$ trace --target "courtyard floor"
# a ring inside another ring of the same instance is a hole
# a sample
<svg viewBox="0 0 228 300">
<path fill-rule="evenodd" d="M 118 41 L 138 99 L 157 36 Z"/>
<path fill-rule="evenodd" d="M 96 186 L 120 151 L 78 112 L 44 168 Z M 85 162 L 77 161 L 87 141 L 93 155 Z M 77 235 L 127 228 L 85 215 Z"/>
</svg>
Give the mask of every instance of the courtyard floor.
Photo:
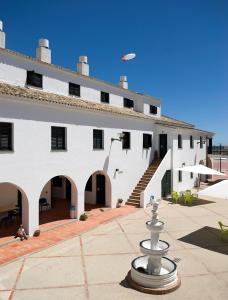
<svg viewBox="0 0 228 300">
<path fill-rule="evenodd" d="M 163 300 L 184 299 L 209 300 L 207 299 L 226 300 L 228 293 L 228 243 L 221 242 L 219 237 L 218 220 L 228 224 L 228 202 L 221 200 L 213 202 L 202 201 L 197 205 L 189 207 L 162 201 L 159 212 L 161 220 L 165 221 L 165 231 L 161 234 L 160 238 L 170 243 L 170 250 L 167 257 L 179 259 L 178 269 L 181 276 L 182 284 L 180 288 L 171 294 L 163 295 L 149 295 L 140 293 L 130 288 L 125 278 L 130 268 L 131 261 L 140 254 L 138 245 L 141 240 L 149 237 L 149 233 L 145 226 L 145 222 L 150 218 L 150 209 L 131 210 L 128 214 L 118 216 L 107 223 L 99 225 L 92 229 L 56 243 L 54 246 L 27 255 L 0 267 L 0 299 L 27 300 L 44 300 L 59 299 L 69 300 L 73 299 L 82 300 L 95 300 L 159 299 Z M 25 246 L 28 241 L 21 243 Z"/>
</svg>

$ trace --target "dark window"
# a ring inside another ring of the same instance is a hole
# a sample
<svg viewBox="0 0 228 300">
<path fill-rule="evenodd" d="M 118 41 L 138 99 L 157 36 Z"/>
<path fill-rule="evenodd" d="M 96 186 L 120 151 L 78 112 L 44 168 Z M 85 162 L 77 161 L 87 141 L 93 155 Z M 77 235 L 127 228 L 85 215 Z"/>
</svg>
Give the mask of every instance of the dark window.
<svg viewBox="0 0 228 300">
<path fill-rule="evenodd" d="M 51 129 L 51 149 L 54 150 L 65 150 L 66 148 L 66 140 L 65 136 L 66 134 L 66 128 L 64 127 L 56 127 L 52 126 Z"/>
<path fill-rule="evenodd" d="M 143 134 L 143 147 L 144 149 L 148 149 L 148 148 L 152 147 L 152 135 L 148 134 Z"/>
<path fill-rule="evenodd" d="M 190 172 L 190 178 L 193 179 L 193 174 L 194 173 Z"/>
<path fill-rule="evenodd" d="M 13 124 L 9 123 L 0 122 L 0 150 L 3 151 L 7 151 L 12 150 L 12 125 Z"/>
<path fill-rule="evenodd" d="M 157 114 L 157 107 L 153 105 L 150 105 L 150 113 L 153 114 Z"/>
<path fill-rule="evenodd" d="M 125 149 L 130 149 L 130 132 L 123 132 L 124 136 L 122 142 L 122 148 Z"/>
<path fill-rule="evenodd" d="M 179 133 L 178 138 L 178 147 L 179 149 L 182 148 L 182 137 Z"/>
<path fill-rule="evenodd" d="M 89 191 L 92 192 L 92 175 L 91 175 L 87 182 L 85 189 L 85 191 Z"/>
<path fill-rule="evenodd" d="M 135 107 L 134 106 L 134 101 L 130 99 L 126 98 L 124 98 L 124 107 L 131 108 Z"/>
<path fill-rule="evenodd" d="M 203 139 L 201 135 L 200 138 L 200 148 L 203 148 Z"/>
<path fill-rule="evenodd" d="M 178 171 L 178 178 L 179 182 L 182 182 L 182 171 Z"/>
<path fill-rule="evenodd" d="M 69 95 L 72 95 L 80 97 L 80 85 L 72 83 L 69 83 Z"/>
<path fill-rule="evenodd" d="M 212 138 L 209 138 L 208 141 L 208 154 L 212 154 Z"/>
<path fill-rule="evenodd" d="M 99 130 L 95 129 L 93 131 L 93 149 L 101 149 L 105 148 L 102 146 L 104 145 L 103 140 L 103 130 Z"/>
<path fill-rule="evenodd" d="M 193 136 L 191 134 L 190 137 L 190 147 L 191 149 L 194 148 L 193 140 Z"/>
<path fill-rule="evenodd" d="M 29 85 L 42 88 L 42 75 L 34 72 L 35 71 L 27 71 L 27 85 Z"/>
<path fill-rule="evenodd" d="M 108 103 L 109 103 L 109 93 L 103 92 L 101 90 L 101 102 Z"/>
<path fill-rule="evenodd" d="M 55 187 L 62 187 L 63 185 L 63 181 L 62 177 L 58 176 L 57 176 L 53 178 L 52 181 L 52 186 Z"/>
</svg>

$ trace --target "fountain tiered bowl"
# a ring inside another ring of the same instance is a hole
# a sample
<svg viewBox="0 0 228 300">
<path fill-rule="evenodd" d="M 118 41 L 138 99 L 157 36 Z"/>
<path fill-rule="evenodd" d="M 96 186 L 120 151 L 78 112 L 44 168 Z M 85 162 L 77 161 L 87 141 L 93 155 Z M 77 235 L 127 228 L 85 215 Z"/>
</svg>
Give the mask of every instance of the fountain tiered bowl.
<svg viewBox="0 0 228 300">
<path fill-rule="evenodd" d="M 180 285 L 180 279 L 177 272 L 177 266 L 175 262 L 165 256 L 167 253 L 170 246 L 167 242 L 159 239 L 159 234 L 163 231 L 164 227 L 164 222 L 158 220 L 157 211 L 158 207 L 158 203 L 156 201 L 152 211 L 153 215 L 151 221 L 146 222 L 147 229 L 151 232 L 151 238 L 144 240 L 139 243 L 141 253 L 145 255 L 136 258 L 132 261 L 131 270 L 128 275 L 128 279 L 131 285 L 138 290 L 144 292 L 148 293 L 161 294 L 168 293 L 177 289 Z"/>
</svg>

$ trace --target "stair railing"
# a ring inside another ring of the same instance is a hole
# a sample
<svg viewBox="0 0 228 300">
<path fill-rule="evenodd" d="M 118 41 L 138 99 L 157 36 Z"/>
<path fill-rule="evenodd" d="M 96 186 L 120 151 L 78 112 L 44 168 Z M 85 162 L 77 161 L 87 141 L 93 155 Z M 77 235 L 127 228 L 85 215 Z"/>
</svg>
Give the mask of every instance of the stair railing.
<svg viewBox="0 0 228 300">
<path fill-rule="evenodd" d="M 164 175 L 166 171 L 171 169 L 172 168 L 171 155 L 171 149 L 169 149 L 164 157 L 160 163 L 154 174 L 143 192 L 141 192 L 140 197 L 140 207 L 144 207 L 145 208 L 150 201 L 150 197 L 153 195 L 155 200 L 156 199 L 160 199 L 161 197 L 161 182 Z"/>
</svg>

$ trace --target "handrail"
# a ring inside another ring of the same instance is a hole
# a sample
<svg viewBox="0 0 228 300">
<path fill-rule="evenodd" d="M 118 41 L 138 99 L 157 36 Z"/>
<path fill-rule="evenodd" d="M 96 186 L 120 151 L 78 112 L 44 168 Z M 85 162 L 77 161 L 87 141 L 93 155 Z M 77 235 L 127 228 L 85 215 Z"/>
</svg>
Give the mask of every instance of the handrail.
<svg viewBox="0 0 228 300">
<path fill-rule="evenodd" d="M 165 173 L 168 169 L 171 169 L 171 149 L 169 149 L 159 165 L 151 179 L 143 192 L 141 192 L 140 197 L 140 207 L 146 207 L 150 200 L 150 196 L 153 195 L 154 197 L 154 199 L 160 199 L 161 197 L 161 181 Z M 152 189 L 153 191 L 153 192 L 151 191 Z"/>
</svg>

